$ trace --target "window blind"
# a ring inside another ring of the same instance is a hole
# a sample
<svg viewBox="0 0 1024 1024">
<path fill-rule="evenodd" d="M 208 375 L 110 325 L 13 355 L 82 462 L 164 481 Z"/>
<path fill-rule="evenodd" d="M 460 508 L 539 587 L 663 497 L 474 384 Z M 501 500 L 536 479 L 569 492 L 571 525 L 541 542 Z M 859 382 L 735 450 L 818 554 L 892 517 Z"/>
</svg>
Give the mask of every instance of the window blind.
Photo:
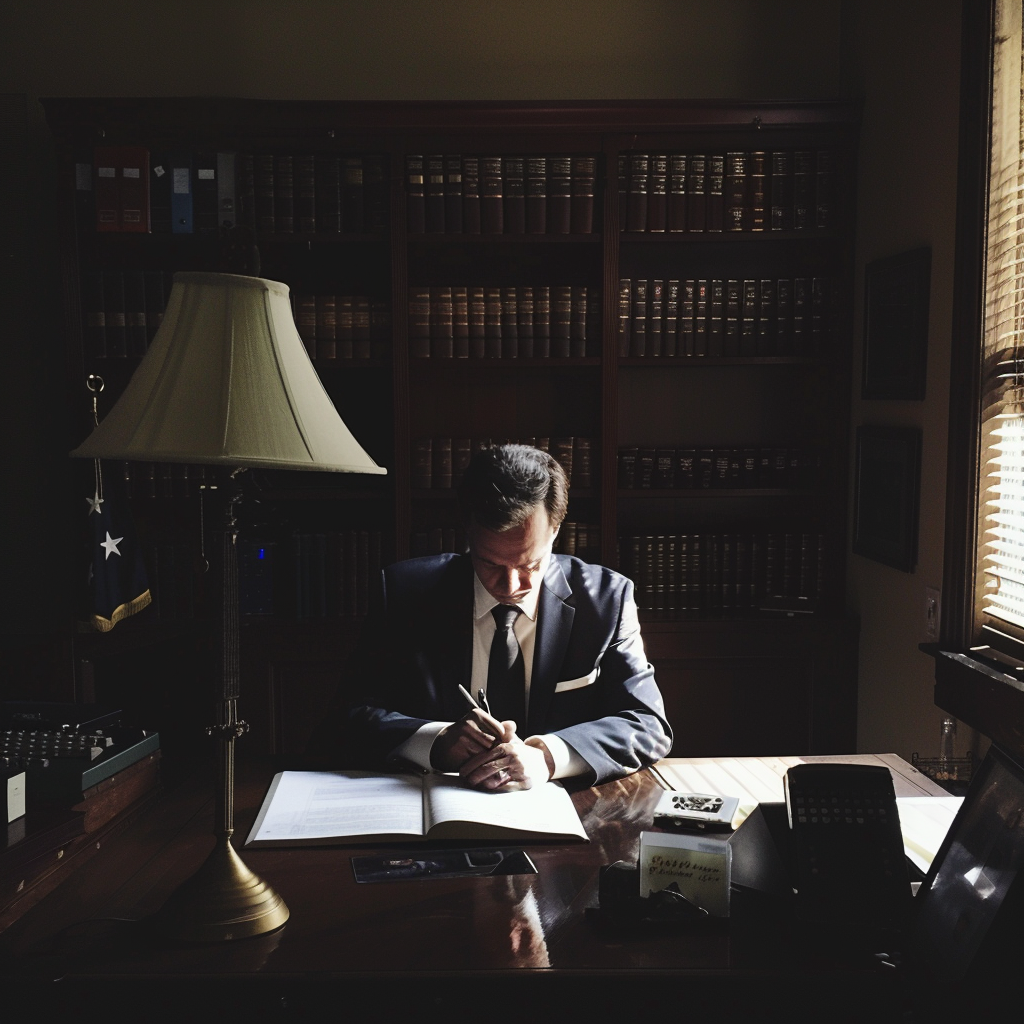
<svg viewBox="0 0 1024 1024">
<path fill-rule="evenodd" d="M 1004 631 L 1024 640 L 1024 145 L 1024 103 L 1022 99 L 1022 0 L 996 0 L 993 52 L 991 142 L 985 270 L 982 421 L 980 472 L 981 514 L 978 575 L 979 586 L 978 603 L 982 626 Z"/>
</svg>

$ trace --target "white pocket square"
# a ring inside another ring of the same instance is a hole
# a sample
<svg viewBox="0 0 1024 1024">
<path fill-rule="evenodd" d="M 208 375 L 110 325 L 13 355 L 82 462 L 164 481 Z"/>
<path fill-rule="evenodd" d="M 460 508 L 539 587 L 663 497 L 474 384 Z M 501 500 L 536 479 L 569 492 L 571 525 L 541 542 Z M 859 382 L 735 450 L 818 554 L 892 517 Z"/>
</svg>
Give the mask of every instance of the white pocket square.
<svg viewBox="0 0 1024 1024">
<path fill-rule="evenodd" d="M 596 669 L 587 675 L 573 679 L 558 682 L 555 687 L 555 693 L 563 692 L 580 688 L 593 684 L 596 680 L 598 675 L 598 670 Z"/>
</svg>

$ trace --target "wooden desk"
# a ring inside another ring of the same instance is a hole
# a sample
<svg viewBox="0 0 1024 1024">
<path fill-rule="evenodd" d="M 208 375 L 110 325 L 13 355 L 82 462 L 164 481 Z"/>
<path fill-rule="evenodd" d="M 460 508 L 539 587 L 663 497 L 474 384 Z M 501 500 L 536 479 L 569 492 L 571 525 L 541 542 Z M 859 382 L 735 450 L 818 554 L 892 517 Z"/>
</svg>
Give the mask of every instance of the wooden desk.
<svg viewBox="0 0 1024 1024">
<path fill-rule="evenodd" d="M 197 779 L 169 791 L 68 881 L 2 935 L 7 988 L 31 998 L 34 1006 L 89 1003 L 131 1011 L 142 1020 L 165 1010 L 172 1019 L 207 1006 L 233 1007 L 232 1019 L 261 1019 L 264 1011 L 312 1017 L 321 999 L 343 1000 L 346 1006 L 373 1006 L 380 1020 L 398 1020 L 426 1006 L 478 1007 L 472 1015 L 498 1020 L 509 1007 L 572 1007 L 605 1019 L 636 1014 L 638 999 L 650 1012 L 715 1011 L 717 1021 L 778 1005 L 793 1009 L 820 989 L 841 984 L 844 1006 L 870 1008 L 873 1020 L 880 1020 L 878 1006 L 896 1006 L 892 979 L 870 962 L 833 962 L 819 951 L 813 964 L 794 956 L 778 933 L 737 901 L 732 920 L 675 932 L 626 934 L 599 929 L 583 912 L 597 903 L 598 868 L 619 860 L 636 861 L 640 830 L 649 827 L 661 788 L 650 771 L 573 796 L 592 842 L 582 845 L 529 847 L 537 875 L 356 885 L 350 865 L 353 847 L 245 851 L 245 861 L 279 891 L 292 912 L 287 926 L 270 936 L 215 946 L 164 949 L 139 922 L 158 909 L 170 892 L 199 866 L 212 844 L 212 791 L 207 780 Z M 236 798 L 237 835 L 245 837 L 271 777 L 272 767 L 241 767 Z M 669 765 L 707 765 L 711 759 L 674 759 Z"/>
</svg>

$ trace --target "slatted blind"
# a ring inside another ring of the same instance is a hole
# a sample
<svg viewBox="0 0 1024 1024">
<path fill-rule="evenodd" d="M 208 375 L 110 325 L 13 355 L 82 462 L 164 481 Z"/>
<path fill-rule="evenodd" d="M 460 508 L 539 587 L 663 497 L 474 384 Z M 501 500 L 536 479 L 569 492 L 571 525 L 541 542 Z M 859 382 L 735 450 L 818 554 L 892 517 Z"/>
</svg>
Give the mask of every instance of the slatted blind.
<svg viewBox="0 0 1024 1024">
<path fill-rule="evenodd" d="M 1022 19 L 1022 0 L 996 0 L 993 60 L 993 96 L 985 278 L 981 474 L 981 531 L 979 553 L 980 608 L 984 625 L 1000 629 L 1007 624 L 1024 631 L 1024 129 Z"/>
</svg>

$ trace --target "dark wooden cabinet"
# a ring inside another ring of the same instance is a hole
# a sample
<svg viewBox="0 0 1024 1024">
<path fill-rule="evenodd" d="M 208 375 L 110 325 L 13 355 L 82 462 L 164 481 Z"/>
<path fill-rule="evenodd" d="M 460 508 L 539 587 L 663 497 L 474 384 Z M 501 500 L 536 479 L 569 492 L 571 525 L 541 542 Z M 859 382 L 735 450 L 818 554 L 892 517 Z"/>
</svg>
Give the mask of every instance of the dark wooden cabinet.
<svg viewBox="0 0 1024 1024">
<path fill-rule="evenodd" d="M 98 346 L 99 313 L 115 324 L 102 283 L 122 295 L 185 268 L 253 273 L 289 284 L 299 328 L 325 387 L 360 442 L 389 473 L 384 479 L 311 474 L 255 473 L 243 525 L 243 711 L 253 724 L 253 749 L 291 753 L 300 748 L 332 689 L 365 608 L 366 583 L 380 563 L 461 544 L 453 486 L 472 446 L 499 439 L 545 443 L 572 466 L 570 509 L 560 546 L 634 577 L 648 644 L 683 753 L 831 752 L 855 747 L 856 627 L 844 613 L 855 157 L 859 112 L 846 103 L 311 103 L 204 99 L 55 99 L 44 101 L 58 151 L 69 382 L 77 390 L 88 373 L 100 373 L 115 396 L 145 349 L 145 329 Z M 124 647 L 159 643 L 168 630 L 201 633 L 203 587 L 197 578 L 201 478 L 178 468 L 129 466 L 136 519 L 159 559 L 154 584 L 177 594 L 102 637 L 79 638 L 79 654 L 95 666 L 95 697 L 126 691 L 117 678 Z M 192 166 L 193 231 L 175 231 L 151 177 L 152 231 L 97 231 L 96 152 L 112 146 L 144 149 L 153 167 Z M 197 165 L 235 169 L 230 228 L 197 213 L 209 180 L 197 177 Z"/>
</svg>

